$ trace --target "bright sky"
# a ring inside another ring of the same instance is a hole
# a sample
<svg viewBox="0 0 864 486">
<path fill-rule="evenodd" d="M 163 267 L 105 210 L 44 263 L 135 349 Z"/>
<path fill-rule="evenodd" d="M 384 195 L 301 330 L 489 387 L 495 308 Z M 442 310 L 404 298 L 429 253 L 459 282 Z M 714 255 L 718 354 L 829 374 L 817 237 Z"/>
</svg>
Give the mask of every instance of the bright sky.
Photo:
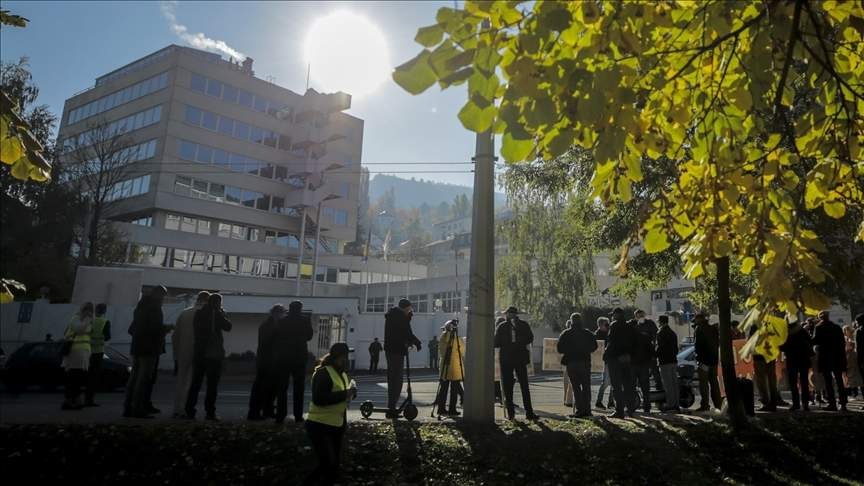
<svg viewBox="0 0 864 486">
<path fill-rule="evenodd" d="M 440 6 L 453 6 L 453 1 L 415 1 L 404 2 L 387 1 L 321 2 L 184 2 L 168 6 L 155 2 L 34 2 L 4 1 L 3 8 L 29 19 L 31 23 L 24 29 L 4 27 L 0 33 L 0 58 L 11 62 L 22 56 L 28 56 L 34 78 L 41 91 L 39 102 L 60 113 L 65 99 L 93 84 L 95 78 L 172 43 L 189 46 L 189 39 L 199 32 L 210 39 L 224 42 L 231 49 L 254 58 L 256 75 L 299 93 L 303 93 L 306 77 L 304 42 L 307 34 L 318 19 L 340 11 L 347 11 L 365 17 L 372 33 L 361 37 L 367 45 L 387 45 L 391 67 L 410 59 L 421 49 L 413 40 L 417 28 L 434 22 L 435 13 Z M 365 120 L 363 159 L 371 171 L 394 171 L 398 175 L 473 186 L 473 173 L 436 173 L 431 171 L 471 169 L 466 165 L 376 165 L 387 162 L 469 162 L 474 150 L 474 135 L 463 128 L 456 117 L 465 99 L 464 86 L 441 92 L 436 86 L 420 96 L 412 96 L 394 84 L 387 73 L 381 86 L 365 96 L 354 96 L 350 113 Z M 386 61 L 376 57 L 369 61 L 360 78 L 350 81 L 366 88 L 375 84 Z M 338 71 L 317 70 L 312 64 L 312 87 L 322 91 L 339 76 Z M 328 32 L 343 32 L 339 27 L 339 13 Z M 325 34 L 323 45 L 332 45 L 338 41 Z M 173 11 L 176 23 L 173 29 L 168 18 Z M 404 171 L 422 171 L 426 173 L 408 173 Z M 342 55 L 353 60 L 349 52 Z"/>
</svg>

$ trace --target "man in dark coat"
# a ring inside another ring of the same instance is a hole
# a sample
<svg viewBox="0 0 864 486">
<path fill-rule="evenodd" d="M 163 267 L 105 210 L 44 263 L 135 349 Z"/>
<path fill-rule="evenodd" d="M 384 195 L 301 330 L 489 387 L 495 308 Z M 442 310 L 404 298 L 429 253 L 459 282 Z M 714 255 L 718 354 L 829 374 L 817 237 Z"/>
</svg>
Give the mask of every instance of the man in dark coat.
<svg viewBox="0 0 864 486">
<path fill-rule="evenodd" d="M 532 420 L 540 419 L 533 411 L 530 393 L 527 371 L 527 367 L 531 362 L 530 351 L 528 347 L 534 341 L 533 333 L 527 322 L 521 320 L 518 316 L 519 312 L 516 307 L 509 307 L 505 313 L 506 320 L 498 325 L 495 331 L 494 346 L 499 349 L 499 363 L 506 413 L 509 420 L 515 419 L 515 406 L 513 402 L 514 380 L 514 372 L 520 385 L 523 403 L 527 419 Z"/>
<path fill-rule="evenodd" d="M 847 368 L 845 349 L 845 338 L 841 328 L 830 320 L 829 311 L 821 311 L 819 315 L 819 322 L 816 326 L 812 340 L 817 357 L 817 369 L 824 376 L 827 397 L 829 404 L 826 410 L 837 411 L 837 403 L 835 398 L 834 385 L 835 381 L 839 392 L 840 410 L 845 411 L 847 400 L 843 374 Z"/>
<path fill-rule="evenodd" d="M 378 365 L 381 352 L 383 348 L 377 337 L 375 337 L 373 341 L 370 345 L 368 350 L 370 355 L 370 372 L 374 373 L 378 373 Z"/>
<path fill-rule="evenodd" d="M 206 419 L 212 421 L 219 421 L 215 413 L 215 406 L 225 353 L 223 331 L 231 331 L 232 323 L 228 320 L 222 305 L 222 295 L 215 293 L 210 295 L 207 305 L 196 312 L 194 320 L 194 342 L 195 370 L 190 387 L 186 405 L 187 418 L 194 419 L 196 414 L 196 408 L 199 392 L 205 376 L 207 380 L 207 387 L 205 397 L 205 405 Z"/>
<path fill-rule="evenodd" d="M 656 355 L 659 362 L 660 373 L 663 384 L 663 389 L 665 393 L 665 406 L 664 411 L 680 411 L 679 402 L 679 389 L 677 371 L 678 338 L 676 333 L 668 326 L 668 315 L 659 315 L 660 328 L 657 335 Z"/>
<path fill-rule="evenodd" d="M 285 309 L 283 305 L 277 304 L 272 307 L 266 320 L 258 328 L 258 343 L 256 357 L 256 374 L 250 394 L 249 409 L 246 420 L 256 421 L 275 417 L 273 406 L 276 394 L 276 381 L 272 364 L 273 356 L 274 331 L 279 321 L 284 317 Z"/>
<path fill-rule="evenodd" d="M 292 392 L 294 422 L 303 422 L 304 396 L 306 369 L 306 364 L 308 352 L 307 342 L 313 338 L 314 331 L 309 317 L 302 313 L 303 307 L 300 301 L 292 301 L 288 307 L 288 313 L 276 323 L 273 333 L 273 351 L 271 361 L 275 383 L 275 393 L 277 402 L 275 419 L 277 424 L 283 423 L 287 413 L 287 390 L 291 380 L 294 382 Z"/>
<path fill-rule="evenodd" d="M 636 347 L 632 363 L 634 376 L 634 380 L 639 386 L 642 392 L 642 405 L 645 413 L 649 413 L 651 408 L 650 395 L 650 379 L 653 371 L 657 366 L 657 362 L 655 354 L 657 327 L 653 320 L 647 319 L 645 312 L 641 310 L 637 310 L 634 314 L 634 320 L 630 322 L 637 332 Z"/>
<path fill-rule="evenodd" d="M 635 327 L 629 322 L 625 320 L 623 309 L 615 308 L 612 314 L 612 321 L 607 338 L 607 343 L 603 358 L 609 371 L 615 403 L 615 411 L 611 416 L 617 418 L 625 418 L 625 408 L 628 415 L 633 416 L 635 407 L 635 390 L 633 381 L 632 360 L 636 350 L 637 342 L 637 332 Z"/>
<path fill-rule="evenodd" d="M 161 285 L 152 289 L 148 295 L 142 297 L 135 308 L 132 322 L 128 330 L 131 337 L 130 353 L 133 358 L 132 372 L 127 385 L 123 416 L 133 418 L 152 418 L 152 413 L 157 412 L 149 402 L 149 398 L 159 357 L 163 350 L 163 341 L 167 329 L 163 321 L 162 304 L 167 293 L 167 289 Z"/>
<path fill-rule="evenodd" d="M 787 339 L 780 349 L 785 355 L 789 386 L 792 394 L 792 404 L 790 411 L 798 410 L 803 407 L 803 411 L 809 411 L 809 384 L 808 377 L 813 353 L 811 339 L 808 333 L 797 320 L 789 324 Z"/>
<path fill-rule="evenodd" d="M 561 362 L 565 366 L 574 394 L 574 414 L 570 417 L 584 417 L 591 416 L 591 355 L 598 347 L 595 335 L 591 331 L 585 330 L 580 313 L 572 313 L 568 322 L 568 328 L 561 333 L 557 345 L 557 351 L 563 355 Z"/>
<path fill-rule="evenodd" d="M 398 400 L 402 390 L 403 380 L 404 361 L 410 346 L 414 346 L 418 352 L 422 349 L 421 342 L 413 333 L 410 323 L 413 312 L 411 302 L 404 298 L 399 301 L 397 306 L 390 309 L 385 316 L 385 326 L 384 349 L 387 360 L 388 405 L 387 418 L 394 419 L 398 417 L 396 410 Z"/>
<path fill-rule="evenodd" d="M 695 327 L 695 349 L 698 366 L 698 373 L 700 392 L 700 411 L 710 410 L 709 397 L 715 408 L 720 409 L 722 405 L 722 399 L 719 387 L 718 375 L 719 355 L 719 332 L 717 326 L 709 324 L 707 317 L 704 313 L 698 313 L 694 319 Z"/>
</svg>

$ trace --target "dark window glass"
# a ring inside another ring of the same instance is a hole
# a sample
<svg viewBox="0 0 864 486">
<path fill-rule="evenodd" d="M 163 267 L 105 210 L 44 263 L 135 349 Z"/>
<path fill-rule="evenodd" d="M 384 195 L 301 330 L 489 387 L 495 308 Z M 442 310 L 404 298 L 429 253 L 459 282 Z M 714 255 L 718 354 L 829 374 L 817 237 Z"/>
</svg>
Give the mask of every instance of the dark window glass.
<svg viewBox="0 0 864 486">
<path fill-rule="evenodd" d="M 291 148 L 291 140 L 289 136 L 279 134 L 278 139 L 278 148 L 282 150 L 289 151 Z"/>
<path fill-rule="evenodd" d="M 196 126 L 200 124 L 201 116 L 201 110 L 191 106 L 186 105 L 185 114 L 185 121 L 192 124 L 196 125 Z"/>
<path fill-rule="evenodd" d="M 257 209 L 266 211 L 269 210 L 270 201 L 270 197 L 267 195 L 259 194 L 256 200 L 256 207 Z"/>
<path fill-rule="evenodd" d="M 230 187 L 226 187 L 226 202 L 233 204 L 240 204 L 242 197 L 242 191 L 238 188 L 228 186 Z"/>
<path fill-rule="evenodd" d="M 263 164 L 259 162 L 252 159 L 248 159 L 245 168 L 245 172 L 254 175 L 258 175 L 259 169 Z"/>
<path fill-rule="evenodd" d="M 203 145 L 199 145 L 196 160 L 199 162 L 210 164 L 212 160 L 212 149 Z"/>
<path fill-rule="evenodd" d="M 233 154 L 233 152 L 230 156 L 230 170 L 238 172 L 244 172 L 246 165 L 246 158 L 238 154 Z"/>
<path fill-rule="evenodd" d="M 270 131 L 265 130 L 264 132 L 264 136 L 263 143 L 268 146 L 271 147 L 275 148 L 276 146 L 277 141 L 276 134 Z"/>
<path fill-rule="evenodd" d="M 209 78 L 207 88 L 207 94 L 213 96 L 217 97 L 221 97 L 222 87 L 222 83 L 216 80 L 210 79 Z"/>
<path fill-rule="evenodd" d="M 214 149 L 213 164 L 228 167 L 229 163 L 229 156 L 227 152 L 223 150 L 219 149 Z"/>
<path fill-rule="evenodd" d="M 266 112 L 267 100 L 264 98 L 256 96 L 254 100 L 254 109 L 257 111 L 262 112 Z"/>
<path fill-rule="evenodd" d="M 221 117 L 219 121 L 219 132 L 225 135 L 229 136 L 233 136 L 234 128 L 234 122 L 232 119 L 225 117 Z"/>
<path fill-rule="evenodd" d="M 179 155 L 182 159 L 191 160 L 195 160 L 196 148 L 196 144 L 186 141 L 181 140 L 180 143 Z"/>
<path fill-rule="evenodd" d="M 271 179 L 273 178 L 274 170 L 274 166 L 270 164 L 263 164 L 263 165 L 260 170 L 259 175 L 266 178 Z"/>
<path fill-rule="evenodd" d="M 238 91 L 237 88 L 227 84 L 223 85 L 222 99 L 228 102 L 235 103 L 237 102 Z"/>
<path fill-rule="evenodd" d="M 275 169 L 275 179 L 282 181 L 284 181 L 287 179 L 288 175 L 287 171 L 287 167 L 281 166 L 276 166 Z"/>
<path fill-rule="evenodd" d="M 225 194 L 225 186 L 222 184 L 210 183 L 209 190 L 209 199 L 217 201 L 223 201 Z M 204 234 L 209 234 L 209 228 L 208 231 Z"/>
<path fill-rule="evenodd" d="M 235 138 L 238 138 L 244 140 L 248 140 L 249 136 L 249 125 L 239 121 L 235 121 L 235 130 L 234 134 Z"/>
<path fill-rule="evenodd" d="M 205 91 L 206 79 L 202 76 L 198 74 L 192 73 L 191 78 L 191 89 L 196 91 L 203 92 Z"/>
<path fill-rule="evenodd" d="M 252 108 L 253 95 L 247 91 L 241 89 L 238 93 L 238 103 L 249 108 Z"/>
<path fill-rule="evenodd" d="M 250 207 L 255 207 L 255 202 L 261 195 L 255 191 L 243 190 L 242 193 L 242 202 L 241 200 L 242 205 Z"/>
<path fill-rule="evenodd" d="M 252 126 L 251 129 L 251 136 L 250 140 L 255 143 L 262 143 L 264 134 L 262 129 L 258 127 Z"/>
<path fill-rule="evenodd" d="M 284 212 L 284 198 L 274 196 L 272 198 L 272 202 L 270 211 L 276 213 L 280 213 Z"/>
<path fill-rule="evenodd" d="M 214 113 L 203 111 L 202 114 L 202 126 L 207 129 L 214 131 L 218 130 L 217 129 L 217 121 L 218 117 Z"/>
</svg>

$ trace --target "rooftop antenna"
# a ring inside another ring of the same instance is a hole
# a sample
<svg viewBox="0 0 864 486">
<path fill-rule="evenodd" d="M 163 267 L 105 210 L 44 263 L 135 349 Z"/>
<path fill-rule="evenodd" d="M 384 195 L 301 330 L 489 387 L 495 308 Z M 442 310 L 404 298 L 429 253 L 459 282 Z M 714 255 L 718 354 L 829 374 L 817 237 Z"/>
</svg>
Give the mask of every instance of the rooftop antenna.
<svg viewBox="0 0 864 486">
<path fill-rule="evenodd" d="M 308 63 L 307 66 L 306 88 L 306 90 L 307 92 L 309 88 L 311 69 L 311 63 Z"/>
</svg>

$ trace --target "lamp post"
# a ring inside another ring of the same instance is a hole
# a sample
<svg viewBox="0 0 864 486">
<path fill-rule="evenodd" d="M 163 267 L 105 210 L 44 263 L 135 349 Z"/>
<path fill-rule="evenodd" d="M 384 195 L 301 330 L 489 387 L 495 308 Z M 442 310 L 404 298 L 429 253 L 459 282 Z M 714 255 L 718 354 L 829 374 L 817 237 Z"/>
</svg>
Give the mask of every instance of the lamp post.
<svg viewBox="0 0 864 486">
<path fill-rule="evenodd" d="M 321 222 L 322 203 L 325 201 L 336 199 L 341 196 L 330 194 L 318 202 L 317 207 L 316 230 L 315 245 L 313 253 L 313 263 L 311 289 L 311 296 L 314 297 L 315 293 L 317 277 L 317 270 L 320 244 Z"/>
</svg>

